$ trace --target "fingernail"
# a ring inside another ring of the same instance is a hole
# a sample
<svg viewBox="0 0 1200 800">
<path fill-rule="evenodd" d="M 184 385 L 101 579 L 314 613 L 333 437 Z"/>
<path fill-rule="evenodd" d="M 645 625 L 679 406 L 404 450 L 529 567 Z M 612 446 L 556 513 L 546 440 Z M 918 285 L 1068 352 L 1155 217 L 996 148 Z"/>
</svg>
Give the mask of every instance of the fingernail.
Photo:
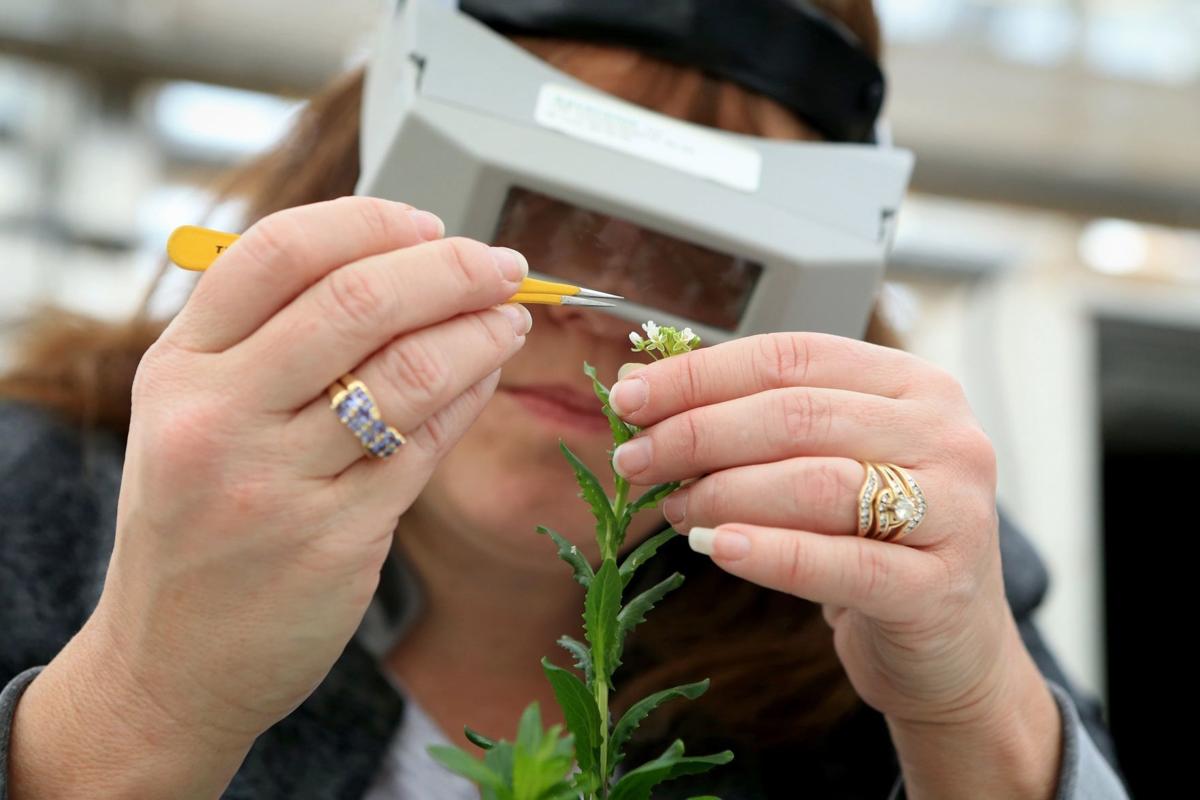
<svg viewBox="0 0 1200 800">
<path fill-rule="evenodd" d="M 411 213 L 421 236 L 425 241 L 429 241 L 441 238 L 445 232 L 445 226 L 442 220 L 432 213 L 422 210 L 414 210 L 409 213 Z"/>
<path fill-rule="evenodd" d="M 528 273 L 528 265 L 524 256 L 517 251 L 506 247 L 492 247 L 491 250 L 496 264 L 504 279 L 511 282 L 518 282 L 524 279 Z"/>
<path fill-rule="evenodd" d="M 528 333 L 532 326 L 532 316 L 526 307 L 520 304 L 514 303 L 498 305 L 497 309 L 507 317 L 512 325 L 515 335 L 522 336 Z"/>
<path fill-rule="evenodd" d="M 729 561 L 744 559 L 750 552 L 750 541 L 745 535 L 731 531 L 722 531 L 708 528 L 694 527 L 689 531 L 688 536 L 689 545 L 695 551 L 711 557 Z"/>
<path fill-rule="evenodd" d="M 643 437 L 633 439 L 621 445 L 614 451 L 613 460 L 614 469 L 623 477 L 627 478 L 644 470 L 650 464 L 652 455 L 652 445 L 649 438 Z"/>
<path fill-rule="evenodd" d="M 677 491 L 665 499 L 662 505 L 662 510 L 665 518 L 675 526 L 684 519 L 687 507 L 687 497 L 688 493 L 683 491 Z"/>
<path fill-rule="evenodd" d="M 643 378 L 637 377 L 626 380 L 621 380 L 611 388 L 609 398 L 610 407 L 620 416 L 624 417 L 635 412 L 643 407 L 647 403 L 648 387 L 646 382 Z"/>
<path fill-rule="evenodd" d="M 626 362 L 619 368 L 617 376 L 619 381 L 624 379 L 634 372 L 645 367 L 646 364 L 635 362 Z"/>
</svg>

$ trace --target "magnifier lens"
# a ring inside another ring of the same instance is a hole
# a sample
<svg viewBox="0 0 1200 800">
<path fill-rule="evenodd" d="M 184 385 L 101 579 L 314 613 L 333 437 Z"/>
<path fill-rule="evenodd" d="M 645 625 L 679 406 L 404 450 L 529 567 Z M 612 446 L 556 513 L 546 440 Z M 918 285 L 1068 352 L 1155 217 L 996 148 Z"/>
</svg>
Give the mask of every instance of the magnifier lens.
<svg viewBox="0 0 1200 800">
<path fill-rule="evenodd" d="M 495 243 L 515 248 L 525 254 L 534 270 L 562 280 L 621 295 L 638 304 L 658 308 L 673 315 L 729 331 L 735 330 L 762 271 L 761 265 L 653 231 L 620 218 L 598 213 L 516 186 L 510 190 L 500 216 Z"/>
</svg>

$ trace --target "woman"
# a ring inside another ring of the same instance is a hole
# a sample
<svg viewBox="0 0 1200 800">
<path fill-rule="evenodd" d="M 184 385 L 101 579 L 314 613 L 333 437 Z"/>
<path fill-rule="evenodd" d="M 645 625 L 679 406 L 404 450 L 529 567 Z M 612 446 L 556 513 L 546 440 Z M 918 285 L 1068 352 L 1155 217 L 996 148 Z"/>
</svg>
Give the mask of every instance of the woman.
<svg viewBox="0 0 1200 800">
<path fill-rule="evenodd" d="M 550 523 L 595 558 L 589 520 L 556 447 L 561 435 L 593 466 L 606 460 L 610 434 L 578 372 L 585 358 L 610 382 L 628 356 L 627 323 L 576 309 L 500 305 L 528 269 L 519 236 L 503 238 L 513 249 L 446 237 L 437 217 L 396 202 L 342 197 L 355 185 L 361 76 L 355 74 L 314 99 L 289 142 L 245 175 L 254 226 L 213 266 L 165 330 L 142 319 L 120 330 L 61 326 L 44 332 L 3 388 L 16 402 L 4 407 L 3 646 L 0 785 L 12 797 L 465 797 L 457 780 L 426 766 L 422 749 L 469 724 L 489 736 L 509 736 L 521 708 L 535 698 L 552 721 L 557 708 L 537 663 L 561 633 L 578 633 L 581 594 L 532 527 Z M 614 409 L 645 432 L 614 455 L 615 467 L 636 484 L 700 477 L 662 509 L 681 536 L 658 561 L 689 576 L 630 641 L 617 709 L 651 689 L 711 676 L 712 691 L 694 704 L 667 708 L 638 734 L 637 748 L 651 753 L 679 734 L 695 751 L 730 746 L 738 759 L 712 776 L 667 785 L 672 797 L 712 790 L 727 798 L 828 797 L 1123 797 L 1097 746 L 1108 747 L 1095 703 L 1073 693 L 1028 620 L 1045 587 L 1044 571 L 1026 542 L 996 516 L 994 454 L 953 378 L 895 348 L 876 320 L 866 342 L 787 332 L 731 342 L 637 370 L 613 387 Z M 695 122 L 772 138 L 817 138 L 806 123 L 764 96 L 621 47 L 532 37 L 520 43 L 561 69 L 616 95 Z M 929 518 L 901 544 L 853 537 L 860 458 L 905 464 L 931 498 Z M 388 460 L 370 461 L 329 410 L 325 388 L 349 371 L 373 388 L 385 415 L 409 441 Z M 875 57 L 879 40 L 869 2 L 825 2 Z M 39 403 L 115 430 L 79 440 Z M 663 525 L 648 516 L 629 531 L 631 546 Z"/>
</svg>

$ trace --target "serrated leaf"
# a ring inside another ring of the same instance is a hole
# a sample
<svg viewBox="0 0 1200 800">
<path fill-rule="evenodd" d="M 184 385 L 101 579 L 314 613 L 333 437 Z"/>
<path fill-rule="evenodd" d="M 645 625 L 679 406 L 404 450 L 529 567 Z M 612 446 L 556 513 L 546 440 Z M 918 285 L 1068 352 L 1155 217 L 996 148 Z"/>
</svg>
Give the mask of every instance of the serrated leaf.
<svg viewBox="0 0 1200 800">
<path fill-rule="evenodd" d="M 496 745 L 496 741 L 485 736 L 472 729 L 468 726 L 464 726 L 464 735 L 469 741 L 484 750 L 489 750 Z"/>
<path fill-rule="evenodd" d="M 732 761 L 733 755 L 730 751 L 704 756 L 683 756 L 684 748 L 682 741 L 676 740 L 660 757 L 626 773 L 616 784 L 608 796 L 608 800 L 649 800 L 652 789 L 664 781 L 690 774 L 698 774 L 709 770 L 713 767 Z"/>
<path fill-rule="evenodd" d="M 599 381 L 595 368 L 585 361 L 584 366 L 584 373 L 591 378 L 594 392 L 602 405 L 602 410 L 609 422 L 615 447 L 627 441 L 639 431 L 637 427 L 624 422 L 612 409 L 610 405 L 609 390 Z"/>
<path fill-rule="evenodd" d="M 583 363 L 583 371 L 592 381 L 595 394 L 602 404 L 609 405 L 609 389 L 599 381 L 596 369 L 586 361 Z"/>
<path fill-rule="evenodd" d="M 652 557 L 663 544 L 678 534 L 674 529 L 669 529 L 646 539 L 625 558 L 620 565 L 619 572 L 623 586 L 627 586 L 638 568 Z"/>
<path fill-rule="evenodd" d="M 590 649 L 584 644 L 569 636 L 563 635 L 556 642 L 576 658 L 574 666 L 584 674 L 584 681 L 590 691 L 593 687 L 594 674 Z"/>
<path fill-rule="evenodd" d="M 655 508 L 663 500 L 680 487 L 678 482 L 670 482 L 653 486 L 630 504 L 626 506 L 619 521 L 619 530 L 622 532 L 620 538 L 624 539 L 624 533 L 627 529 L 633 517 L 638 511 Z M 622 542 L 618 542 L 616 546 L 621 547 Z"/>
<path fill-rule="evenodd" d="M 619 619 L 621 611 L 621 593 L 623 587 L 615 560 L 609 558 L 604 560 L 589 588 L 586 596 L 584 618 L 586 636 L 590 645 L 595 681 L 605 681 L 611 688 L 611 677 L 619 663 L 621 633 Z"/>
<path fill-rule="evenodd" d="M 670 482 L 654 485 L 635 500 L 627 506 L 627 513 L 631 516 L 638 511 L 654 508 L 664 499 L 680 487 L 679 481 Z"/>
<path fill-rule="evenodd" d="M 557 702 L 563 712 L 568 728 L 574 736 L 575 756 L 583 773 L 594 776 L 598 770 L 601 735 L 601 718 L 595 699 L 587 687 L 574 674 L 551 663 L 543 657 L 542 667 L 553 688 Z"/>
<path fill-rule="evenodd" d="M 684 581 L 683 575 L 677 572 L 631 599 L 619 613 L 617 620 L 617 654 L 619 655 L 626 635 L 645 619 L 645 615 L 669 592 L 679 587 Z"/>
<path fill-rule="evenodd" d="M 585 588 L 589 586 L 594 574 L 593 568 L 578 548 L 564 537 L 548 527 L 539 525 L 536 529 L 540 534 L 547 535 L 554 541 L 558 549 L 558 556 L 565 562 L 573 568 L 573 578 Z"/>
<path fill-rule="evenodd" d="M 694 699 L 704 694 L 709 686 L 710 681 L 706 679 L 702 681 L 678 686 L 654 693 L 632 705 L 621 718 L 612 731 L 609 742 L 609 764 L 617 764 L 623 757 L 622 749 L 641 722 L 660 705 L 668 700 L 675 698 Z"/>
<path fill-rule="evenodd" d="M 428 753 L 448 770 L 464 777 L 480 785 L 499 791 L 504 787 L 505 783 L 503 777 L 485 763 L 478 760 L 459 748 L 454 746 L 431 745 L 427 749 Z"/>
<path fill-rule="evenodd" d="M 608 497 L 595 475 L 564 443 L 560 441 L 560 448 L 571 465 L 581 492 L 581 496 L 589 505 L 596 520 L 596 529 L 597 541 L 601 544 L 602 552 L 607 553 L 612 551 L 612 540 L 615 535 L 617 523 Z"/>
</svg>

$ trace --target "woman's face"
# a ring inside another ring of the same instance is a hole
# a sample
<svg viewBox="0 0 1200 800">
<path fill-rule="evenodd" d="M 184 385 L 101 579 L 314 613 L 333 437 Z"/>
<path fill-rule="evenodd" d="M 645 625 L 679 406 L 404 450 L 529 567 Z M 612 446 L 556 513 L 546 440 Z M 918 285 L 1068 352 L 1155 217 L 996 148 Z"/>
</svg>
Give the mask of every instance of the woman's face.
<svg viewBox="0 0 1200 800">
<path fill-rule="evenodd" d="M 534 532 L 537 525 L 549 525 L 597 560 L 593 518 L 579 494 L 572 472 L 558 447 L 561 438 L 596 474 L 612 495 L 613 487 L 610 466 L 611 431 L 582 368 L 585 361 L 596 367 L 601 381 L 611 386 L 622 363 L 647 359 L 630 351 L 628 335 L 637 325 L 593 309 L 529 305 L 534 322 L 523 349 L 503 368 L 498 390 L 476 422 L 438 467 L 413 509 L 435 527 L 467 530 L 490 556 L 513 565 L 556 568 L 549 542 Z M 743 263 L 715 258 L 684 242 L 671 241 L 622 220 L 586 221 L 579 210 L 527 196 L 504 218 L 497 241 L 526 253 L 532 270 L 597 289 L 647 301 L 648 294 L 659 293 L 662 307 L 673 287 L 691 293 L 701 306 L 721 315 L 734 313 L 720 295 L 736 298 L 751 279 Z M 811 138 L 810 132 L 782 107 L 763 97 L 744 98 L 738 88 L 725 85 L 722 104 L 753 106 L 756 129 L 771 138 Z M 632 78 L 629 66 L 637 61 L 626 49 L 594 46 L 587 47 L 584 79 L 618 96 Z M 664 524 L 658 511 L 645 511 L 635 518 L 626 538 L 627 548 Z M 686 284 L 683 273 L 699 269 L 719 278 Z M 669 264 L 678 265 L 677 276 L 664 284 L 653 275 Z M 632 486 L 631 498 L 646 487 Z M 577 64 L 558 65 L 571 71 Z"/>
<path fill-rule="evenodd" d="M 596 368 L 602 382 L 611 386 L 622 363 L 647 359 L 630 351 L 629 333 L 638 325 L 592 308 L 529 305 L 535 322 L 523 349 L 503 368 L 498 390 L 476 423 L 438 467 L 415 509 L 441 529 L 460 524 L 498 557 L 547 561 L 548 542 L 532 533 L 539 523 L 557 530 L 591 556 L 597 556 L 589 507 L 578 498 L 574 475 L 558 446 L 561 438 L 613 492 L 610 464 L 611 430 L 583 368 L 585 360 Z M 732 327 L 758 267 L 652 232 L 629 222 L 589 212 L 541 196 L 518 192 L 501 222 L 496 242 L 522 251 L 535 271 L 708 321 L 715 315 Z M 644 511 L 626 534 L 630 546 L 663 523 L 657 511 Z M 692 307 L 706 309 L 703 315 L 685 313 Z M 644 487 L 633 486 L 630 497 L 636 497 Z"/>
<path fill-rule="evenodd" d="M 534 322 L 523 349 L 504 366 L 497 391 L 476 422 L 440 464 L 419 499 L 417 510 L 428 519 L 446 521 L 479 537 L 479 544 L 502 560 L 553 565 L 551 543 L 535 533 L 535 525 L 548 525 L 579 546 L 587 555 L 598 558 L 590 509 L 579 497 L 572 470 L 558 447 L 561 439 L 594 471 L 612 495 L 613 489 L 608 450 L 612 447 L 610 428 L 582 368 L 585 360 L 596 368 L 606 386 L 614 382 L 621 363 L 642 358 L 630 352 L 628 337 L 632 324 L 590 309 L 529 305 Z M 662 523 L 657 511 L 645 511 L 629 530 L 628 541 L 636 542 Z M 636 498 L 638 486 L 629 493 Z"/>
</svg>

